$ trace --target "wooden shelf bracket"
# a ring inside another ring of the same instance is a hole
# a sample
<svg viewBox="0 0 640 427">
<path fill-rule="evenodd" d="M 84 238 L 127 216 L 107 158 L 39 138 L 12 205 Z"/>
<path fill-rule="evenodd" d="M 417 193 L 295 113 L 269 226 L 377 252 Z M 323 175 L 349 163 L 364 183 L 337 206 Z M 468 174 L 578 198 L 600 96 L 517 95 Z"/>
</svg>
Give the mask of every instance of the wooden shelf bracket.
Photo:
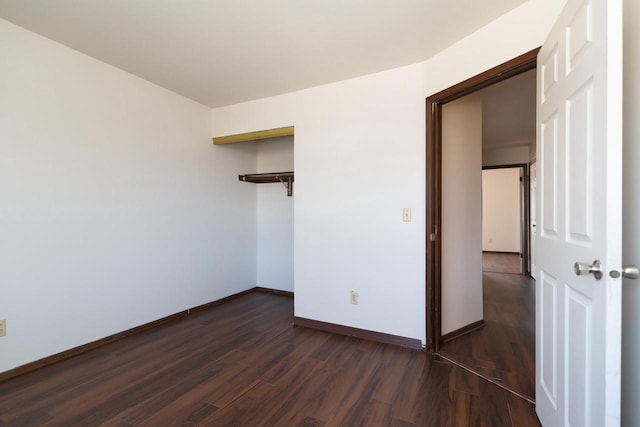
<svg viewBox="0 0 640 427">
<path fill-rule="evenodd" d="M 280 182 L 284 185 L 287 190 L 287 196 L 292 196 L 294 176 L 293 170 L 288 172 L 264 173 L 239 175 L 239 180 L 244 182 L 261 183 L 273 183 Z"/>
</svg>

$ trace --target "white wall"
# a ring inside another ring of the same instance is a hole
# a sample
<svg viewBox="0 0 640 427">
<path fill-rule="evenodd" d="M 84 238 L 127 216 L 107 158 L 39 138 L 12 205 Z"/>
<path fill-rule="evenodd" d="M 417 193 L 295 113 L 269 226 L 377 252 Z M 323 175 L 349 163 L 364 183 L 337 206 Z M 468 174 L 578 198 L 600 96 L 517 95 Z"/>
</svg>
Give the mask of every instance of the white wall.
<svg viewBox="0 0 640 427">
<path fill-rule="evenodd" d="M 210 109 L 56 43 L 0 19 L 0 236 L 0 318 L 7 318 L 7 336 L 0 338 L 0 372 L 41 358 L 246 289 L 254 285 L 256 274 L 256 189 L 238 181 L 237 176 L 244 168 L 255 168 L 256 147 L 213 147 L 210 137 Z"/>
<path fill-rule="evenodd" d="M 424 214 L 425 175 L 424 168 L 424 94 L 422 86 L 423 68 L 420 64 L 285 95 L 213 110 L 213 135 L 222 135 L 291 125 L 295 125 L 295 272 L 295 312 L 297 316 L 420 339 L 424 338 L 425 219 Z M 403 207 L 412 208 L 413 222 L 402 222 Z M 359 305 L 350 305 L 350 290 L 359 291 Z"/>
<path fill-rule="evenodd" d="M 144 81 L 4 22 L 0 26 L 1 70 L 0 189 L 3 200 L 0 212 L 3 237 L 0 241 L 0 285 L 4 291 L 0 304 L 0 316 L 8 319 L 9 336 L 0 339 L 0 371 L 255 285 L 256 275 L 256 187 L 239 182 L 236 176 L 255 166 L 257 152 L 245 145 L 213 147 L 208 137 L 296 124 L 295 247 L 296 315 L 425 340 L 424 98 L 540 45 L 563 4 L 555 0 L 531 0 L 423 63 L 302 91 L 213 110 L 211 130 L 205 108 Z M 413 208 L 413 222 L 402 223 L 401 208 Z M 360 305 L 349 305 L 349 290 L 360 291 Z M 42 330 L 53 321 L 59 333 L 50 336 Z"/>
<path fill-rule="evenodd" d="M 294 202 L 296 187 L 294 182 L 294 196 L 288 197 L 286 189 L 282 183 L 262 184 L 257 184 L 257 285 L 262 287 L 294 292 L 293 261 L 294 257 L 293 242 L 294 220 Z M 260 140 L 256 142 L 258 152 L 258 173 L 294 171 L 294 140 L 293 136 L 279 138 Z"/>
<path fill-rule="evenodd" d="M 442 201 L 441 246 L 442 250 L 441 269 L 441 286 L 442 290 L 441 307 L 441 334 L 446 334 L 483 319 L 482 260 L 482 166 L 481 161 L 482 139 L 482 103 L 479 95 L 473 94 L 443 105 L 442 112 Z"/>
<path fill-rule="evenodd" d="M 430 95 L 465 80 L 528 51 L 541 46 L 554 22 L 565 4 L 566 0 L 530 0 L 525 3 L 426 61 L 426 94 Z"/>
<path fill-rule="evenodd" d="M 520 168 L 508 168 L 506 169 L 487 169 L 482 171 L 482 250 L 500 252 L 520 252 L 521 248 L 520 216 Z"/>
<path fill-rule="evenodd" d="M 638 119 L 640 111 L 640 4 L 637 0 L 624 0 L 624 122 L 623 207 L 623 263 L 640 265 L 640 168 L 640 123 Z M 640 426 L 640 406 L 638 402 L 640 391 L 640 281 L 623 279 L 623 285 L 622 372 L 622 426 Z"/>
<path fill-rule="evenodd" d="M 380 73 L 283 95 L 212 110 L 212 137 L 292 125 L 296 125 L 296 147 L 295 152 L 296 182 L 294 239 L 295 251 L 295 314 L 302 317 L 425 340 L 425 229 L 424 204 L 425 192 L 425 97 L 446 88 L 541 45 L 564 3 L 553 0 L 531 0 L 425 62 Z M 413 222 L 402 223 L 402 207 L 412 208 Z M 360 305 L 349 304 L 349 290 L 359 291 Z"/>
</svg>

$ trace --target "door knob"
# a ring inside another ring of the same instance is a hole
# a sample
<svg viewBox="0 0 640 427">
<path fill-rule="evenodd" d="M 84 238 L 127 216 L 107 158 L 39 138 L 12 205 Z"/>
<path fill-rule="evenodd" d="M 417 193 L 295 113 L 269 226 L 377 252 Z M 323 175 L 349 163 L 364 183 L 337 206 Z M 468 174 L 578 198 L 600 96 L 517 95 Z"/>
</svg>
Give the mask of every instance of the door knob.
<svg viewBox="0 0 640 427">
<path fill-rule="evenodd" d="M 602 277 L 602 265 L 599 260 L 595 260 L 592 265 L 586 264 L 585 263 L 575 262 L 574 267 L 575 274 L 579 276 L 582 275 L 592 274 L 596 280 L 600 280 Z"/>
<path fill-rule="evenodd" d="M 610 277 L 615 278 L 619 278 L 622 274 L 622 277 L 630 279 L 637 279 L 640 275 L 640 271 L 638 267 L 634 265 L 627 265 L 622 267 L 620 271 L 616 270 L 611 270 L 609 273 Z"/>
</svg>

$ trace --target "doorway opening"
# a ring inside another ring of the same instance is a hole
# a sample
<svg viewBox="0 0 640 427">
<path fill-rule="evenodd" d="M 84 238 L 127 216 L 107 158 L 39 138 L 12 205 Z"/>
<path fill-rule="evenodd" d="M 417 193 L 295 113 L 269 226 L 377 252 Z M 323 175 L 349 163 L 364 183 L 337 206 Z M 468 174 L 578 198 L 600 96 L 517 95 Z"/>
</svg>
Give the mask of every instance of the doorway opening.
<svg viewBox="0 0 640 427">
<path fill-rule="evenodd" d="M 482 175 L 482 272 L 521 274 L 526 275 L 530 270 L 528 250 L 529 249 L 526 214 L 529 210 L 529 200 L 525 183 L 528 173 L 528 164 L 513 164 L 515 165 L 483 166 Z"/>
<path fill-rule="evenodd" d="M 506 280 L 501 273 L 482 273 L 482 249 L 481 202 L 474 202 L 463 234 L 459 228 L 451 225 L 452 212 L 465 211 L 458 207 L 452 208 L 450 200 L 453 189 L 451 182 L 460 179 L 461 170 L 468 174 L 469 169 L 475 170 L 467 182 L 477 173 L 477 182 L 482 180 L 482 166 L 485 166 L 484 153 L 477 159 L 460 167 L 444 181 L 442 173 L 450 167 L 452 147 L 448 144 L 443 146 L 443 135 L 451 133 L 451 117 L 443 124 L 443 110 L 454 111 L 452 107 L 467 97 L 460 108 L 472 109 L 473 98 L 479 96 L 476 92 L 536 68 L 536 49 L 452 87 L 427 98 L 427 257 L 426 261 L 427 327 L 427 346 L 433 352 L 532 402 L 535 373 L 531 373 L 530 381 L 508 381 L 513 373 L 499 369 L 502 356 L 513 353 L 500 342 L 488 340 L 481 345 L 489 349 L 484 354 L 494 353 L 494 361 L 490 357 L 475 364 L 467 358 L 475 359 L 472 350 L 478 346 L 467 339 L 493 329 L 485 325 L 485 319 L 492 320 L 487 310 L 507 312 L 500 304 L 513 304 L 523 298 L 534 305 L 525 308 L 532 320 L 535 307 L 535 285 L 530 277 L 529 234 L 529 194 L 528 170 L 529 158 L 513 163 L 522 170 L 520 218 L 519 244 L 520 274 Z M 451 300 L 456 293 L 468 300 L 470 295 L 476 300 L 470 308 Z M 519 358 L 527 360 L 526 366 L 534 367 L 534 346 Z M 476 200 L 481 189 L 475 182 L 471 192 L 465 187 L 467 195 Z M 452 249 L 452 241 L 459 241 L 458 247 L 468 252 L 469 247 L 475 248 L 458 260 L 460 250 Z M 457 117 L 454 121 L 457 135 L 457 127 L 473 127 Z M 467 318 L 451 320 L 451 312 L 463 313 Z M 463 356 L 455 360 L 450 353 L 452 346 Z M 524 294 L 505 296 L 516 287 Z M 461 146 L 466 154 L 469 146 L 478 151 L 477 144 Z M 535 341 L 535 324 L 524 333 L 531 333 Z M 508 163 L 503 160 L 488 166 L 503 166 Z M 459 278 L 451 272 L 465 270 Z M 458 286 L 465 286 L 471 290 L 459 291 Z M 518 383 L 526 383 L 519 391 Z M 476 225 L 468 228 L 468 221 Z M 465 154 L 464 158 L 478 156 Z M 487 296 L 491 301 L 490 305 L 486 303 Z"/>
</svg>

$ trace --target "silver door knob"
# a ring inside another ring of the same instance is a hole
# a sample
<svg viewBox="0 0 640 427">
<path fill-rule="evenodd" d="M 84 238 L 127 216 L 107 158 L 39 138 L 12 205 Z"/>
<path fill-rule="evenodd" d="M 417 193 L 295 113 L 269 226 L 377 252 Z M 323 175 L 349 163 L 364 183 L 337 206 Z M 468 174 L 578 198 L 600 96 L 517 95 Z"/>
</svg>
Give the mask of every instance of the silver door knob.
<svg viewBox="0 0 640 427">
<path fill-rule="evenodd" d="M 592 274 L 596 280 L 601 280 L 603 272 L 602 271 L 602 265 L 599 260 L 595 260 L 592 265 L 587 264 L 578 262 L 575 262 L 574 267 L 575 274 L 579 276 L 584 275 Z"/>
<path fill-rule="evenodd" d="M 615 278 L 619 278 L 622 274 L 622 277 L 630 279 L 637 279 L 640 275 L 640 271 L 638 267 L 634 265 L 626 265 L 621 268 L 621 270 L 613 270 L 609 272 L 610 277 Z"/>
</svg>

